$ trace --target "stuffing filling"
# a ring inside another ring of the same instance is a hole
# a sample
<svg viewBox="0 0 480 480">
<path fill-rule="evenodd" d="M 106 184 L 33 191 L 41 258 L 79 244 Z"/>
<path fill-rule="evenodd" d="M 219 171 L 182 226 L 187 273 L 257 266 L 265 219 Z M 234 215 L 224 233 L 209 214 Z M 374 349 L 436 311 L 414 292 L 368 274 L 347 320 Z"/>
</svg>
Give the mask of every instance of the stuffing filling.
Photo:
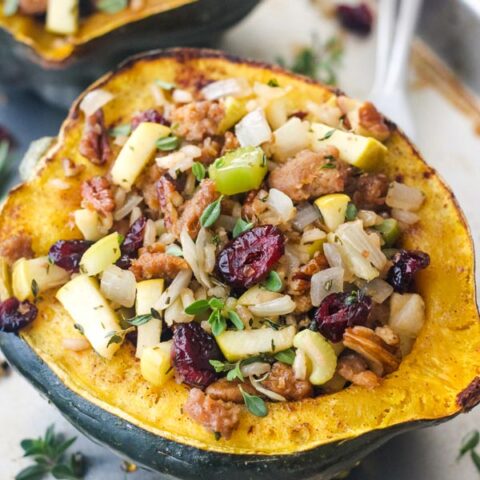
<svg viewBox="0 0 480 480">
<path fill-rule="evenodd" d="M 47 30 L 53 33 L 63 35 L 75 34 L 78 29 L 80 22 L 85 18 L 94 13 L 104 13 L 110 15 L 115 14 L 127 9 L 134 11 L 141 10 L 145 5 L 145 0 L 128 0 L 117 2 L 107 2 L 99 0 L 19 0 L 15 2 L 4 2 L 2 15 L 9 16 L 16 14 L 33 17 L 45 24 Z"/>
<path fill-rule="evenodd" d="M 175 379 L 191 389 L 183 412 L 222 438 L 229 438 L 240 422 L 243 408 L 256 416 L 267 416 L 269 402 L 292 402 L 340 391 L 352 384 L 373 390 L 407 356 L 424 322 L 424 302 L 415 289 L 415 275 L 430 264 L 428 253 L 400 248 L 402 236 L 417 223 L 424 198 L 422 192 L 381 173 L 390 129 L 373 105 L 334 95 L 324 104 L 291 105 L 287 97 L 292 87 L 275 82 L 251 84 L 239 78 L 174 85 L 163 81 L 152 86 L 152 105 L 163 105 L 133 114 L 126 124 L 106 125 L 102 107 L 114 97 L 105 90 L 91 91 L 83 100 L 84 130 L 78 146 L 81 154 L 96 165 L 108 164 L 108 173 L 84 180 L 78 209 L 72 212 L 78 239 L 57 241 L 46 256 L 35 257 L 29 236 L 19 233 L 0 246 L 0 330 L 15 331 L 33 321 L 37 312 L 34 302 L 40 292 L 56 287 L 56 296 L 85 338 L 80 349 L 77 342 L 64 341 L 64 347 L 83 352 L 91 348 L 108 360 L 126 342 L 134 342 L 142 376 L 156 389 Z M 81 173 L 72 160 L 64 161 L 66 178 Z"/>
</svg>

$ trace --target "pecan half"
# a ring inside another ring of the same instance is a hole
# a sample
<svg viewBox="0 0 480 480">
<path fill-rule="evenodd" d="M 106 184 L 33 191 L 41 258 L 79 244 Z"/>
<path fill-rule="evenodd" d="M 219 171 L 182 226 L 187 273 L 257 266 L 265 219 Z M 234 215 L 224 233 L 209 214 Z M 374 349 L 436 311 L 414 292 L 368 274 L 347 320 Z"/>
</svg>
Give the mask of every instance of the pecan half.
<svg viewBox="0 0 480 480">
<path fill-rule="evenodd" d="M 102 165 L 107 161 L 110 155 L 111 151 L 108 138 L 108 133 L 105 124 L 103 111 L 100 109 L 86 118 L 82 137 L 80 142 L 79 149 L 80 153 L 87 158 L 93 163 L 97 165 Z"/>
<path fill-rule="evenodd" d="M 92 209 L 105 216 L 114 211 L 115 207 L 114 195 L 113 193 L 112 186 L 106 177 L 96 176 L 82 183 L 81 189 L 82 201 L 82 207 Z"/>
<path fill-rule="evenodd" d="M 219 400 L 241 404 L 244 403 L 243 397 L 238 385 L 241 385 L 244 391 L 252 395 L 258 395 L 258 393 L 252 385 L 248 382 L 241 382 L 237 380 L 233 381 L 230 381 L 225 378 L 221 378 L 208 386 L 205 392 L 211 397 L 216 400 Z"/>
<path fill-rule="evenodd" d="M 368 365 L 362 357 L 356 353 L 350 353 L 341 356 L 338 361 L 337 368 L 337 372 L 340 376 L 354 384 L 368 388 L 376 388 L 381 382 L 381 378 L 373 372 L 368 369 Z"/>
<path fill-rule="evenodd" d="M 263 386 L 269 390 L 281 395 L 286 398 L 287 401 L 295 401 L 305 399 L 313 396 L 313 388 L 311 384 L 308 380 L 302 380 L 296 379 L 292 367 L 280 362 L 276 362 L 272 367 L 272 369 L 266 380 L 262 382 Z"/>
<path fill-rule="evenodd" d="M 356 326 L 346 330 L 343 337 L 344 346 L 356 352 L 366 360 L 373 372 L 380 376 L 390 373 L 396 370 L 399 365 L 399 361 L 391 351 L 391 348 L 372 330 L 366 327 L 360 326 Z"/>
</svg>

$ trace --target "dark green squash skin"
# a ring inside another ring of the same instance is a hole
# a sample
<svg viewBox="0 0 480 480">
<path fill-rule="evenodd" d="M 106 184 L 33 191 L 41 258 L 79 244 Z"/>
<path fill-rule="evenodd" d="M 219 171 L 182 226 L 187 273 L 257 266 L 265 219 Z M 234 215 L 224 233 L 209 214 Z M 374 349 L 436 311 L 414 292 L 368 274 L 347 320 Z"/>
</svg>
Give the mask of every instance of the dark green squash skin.
<svg viewBox="0 0 480 480">
<path fill-rule="evenodd" d="M 145 50 L 181 46 L 212 46 L 217 42 L 224 31 L 241 20 L 258 4 L 260 0 L 200 0 L 193 3 L 131 23 L 90 41 L 77 49 L 72 57 L 60 63 L 48 63 L 43 60 L 29 47 L 16 41 L 8 32 L 0 28 L 0 86 L 7 90 L 22 88 L 33 91 L 52 104 L 68 109 L 76 97 L 91 83 L 127 57 Z"/>
<path fill-rule="evenodd" d="M 288 455 L 237 455 L 206 451 L 159 437 L 140 428 L 102 409 L 81 397 L 65 386 L 49 368 L 20 337 L 12 334 L 0 333 L 0 347 L 9 362 L 45 397 L 55 405 L 70 423 L 92 440 L 105 446 L 122 456 L 147 469 L 184 480 L 196 480 L 204 478 L 211 480 L 267 480 L 307 479 L 313 477 L 317 480 L 331 480 L 335 475 L 352 468 L 367 455 L 398 434 L 417 428 L 434 425 L 452 418 L 448 417 L 440 420 L 409 422 L 385 429 L 372 431 L 354 439 L 327 444 L 310 450 Z"/>
</svg>

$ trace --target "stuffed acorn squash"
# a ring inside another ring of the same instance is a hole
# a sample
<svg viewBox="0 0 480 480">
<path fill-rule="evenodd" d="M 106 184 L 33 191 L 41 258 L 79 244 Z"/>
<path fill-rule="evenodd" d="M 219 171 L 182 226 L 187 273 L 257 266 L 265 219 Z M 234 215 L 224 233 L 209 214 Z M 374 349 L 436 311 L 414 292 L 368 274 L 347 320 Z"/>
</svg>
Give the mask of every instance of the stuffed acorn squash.
<svg viewBox="0 0 480 480">
<path fill-rule="evenodd" d="M 68 0 L 4 0 L 0 5 L 0 26 L 12 34 L 16 40 L 31 47 L 41 58 L 48 62 L 61 63 L 68 59 L 78 49 L 97 38 L 126 25 L 154 16 L 159 15 L 186 4 L 194 2 L 194 0 Z"/>
<path fill-rule="evenodd" d="M 472 244 L 464 218 L 451 192 L 401 133 L 369 103 L 356 101 L 324 86 L 275 67 L 228 57 L 215 51 L 182 49 L 154 52 L 132 59 L 88 89 L 74 104 L 53 146 L 44 154 L 30 180 L 10 193 L 0 216 L 1 264 L 0 345 L 11 362 L 81 430 L 148 468 L 186 478 L 225 478 L 329 478 L 348 468 L 397 433 L 448 419 L 479 403 L 480 327 L 475 298 Z"/>
</svg>

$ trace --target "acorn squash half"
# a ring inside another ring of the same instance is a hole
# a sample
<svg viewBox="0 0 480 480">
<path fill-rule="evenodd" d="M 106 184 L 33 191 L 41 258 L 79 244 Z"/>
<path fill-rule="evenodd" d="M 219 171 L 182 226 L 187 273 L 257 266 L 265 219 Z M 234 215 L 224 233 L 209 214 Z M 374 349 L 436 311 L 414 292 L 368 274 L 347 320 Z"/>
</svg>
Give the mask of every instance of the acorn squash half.
<svg viewBox="0 0 480 480">
<path fill-rule="evenodd" d="M 136 9 L 126 8 L 116 13 L 111 14 L 98 11 L 90 14 L 81 20 L 78 31 L 72 35 L 59 35 L 49 32 L 46 28 L 44 20 L 40 20 L 34 16 L 19 13 L 9 16 L 4 16 L 3 9 L 0 3 L 0 27 L 6 30 L 19 42 L 32 48 L 36 54 L 46 62 L 59 63 L 64 62 L 80 48 L 97 38 L 103 36 L 116 29 L 147 18 L 162 14 L 186 4 L 195 2 L 198 0 L 145 0 L 143 7 Z"/>
<path fill-rule="evenodd" d="M 0 345 L 9 360 L 81 431 L 145 467 L 182 478 L 260 478 L 264 479 L 309 478 L 327 479 L 352 466 L 370 452 L 398 433 L 447 420 L 475 406 L 480 400 L 480 326 L 475 299 L 473 246 L 465 220 L 452 193 L 431 167 L 427 165 L 402 132 L 393 126 L 393 134 L 387 143 L 389 154 L 382 169 L 391 176 L 400 175 L 425 192 L 427 200 L 420 212 L 420 224 L 406 237 L 404 246 L 430 252 L 432 265 L 418 275 L 417 288 L 426 302 L 426 322 L 411 352 L 394 372 L 374 391 L 353 385 L 338 393 L 297 402 L 271 404 L 268 417 L 259 418 L 243 412 L 239 427 L 229 440 L 216 440 L 212 434 L 182 414 L 182 406 L 187 396 L 187 388 L 171 381 L 155 394 L 142 378 L 131 346 L 125 344 L 111 361 L 105 361 L 92 351 L 77 353 L 62 349 L 62 338 L 74 332 L 72 321 L 50 293 L 39 302 L 39 317 L 19 336 L 0 334 Z M 55 240 L 79 237 L 69 226 L 70 214 L 80 204 L 80 183 L 93 175 L 105 173 L 109 167 L 94 166 L 77 153 L 84 120 L 78 106 L 85 93 L 73 105 L 55 144 L 43 158 L 33 179 L 13 190 L 5 203 L 0 218 L 0 240 L 18 232 L 31 234 L 36 255 L 44 255 Z M 219 52 L 205 50 L 178 49 L 152 52 L 133 58 L 91 86 L 89 90 L 101 87 L 113 93 L 116 97 L 104 107 L 107 126 L 128 117 L 134 112 L 148 108 L 151 101 L 147 86 L 157 78 L 173 82 L 178 75 L 199 73 L 211 79 L 242 77 L 266 83 L 274 76 L 281 84 L 293 85 L 297 98 L 324 101 L 336 93 L 323 85 L 272 66 L 231 57 Z M 70 188 L 60 190 L 52 188 L 51 179 L 63 178 L 62 161 L 65 156 L 86 166 L 81 176 L 65 179 Z"/>
</svg>

